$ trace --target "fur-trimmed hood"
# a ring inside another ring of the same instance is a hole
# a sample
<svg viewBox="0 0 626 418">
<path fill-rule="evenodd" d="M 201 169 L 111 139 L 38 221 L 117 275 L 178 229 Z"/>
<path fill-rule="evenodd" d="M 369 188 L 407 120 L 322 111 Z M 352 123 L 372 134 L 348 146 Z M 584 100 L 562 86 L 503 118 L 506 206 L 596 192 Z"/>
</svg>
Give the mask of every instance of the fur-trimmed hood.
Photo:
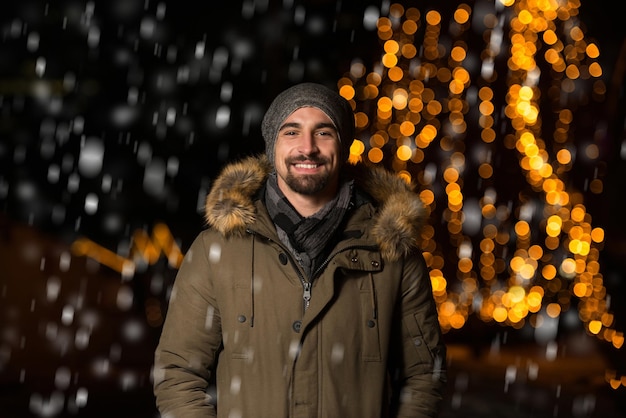
<svg viewBox="0 0 626 418">
<path fill-rule="evenodd" d="M 373 198 L 378 209 L 372 224 L 371 233 L 375 238 L 383 257 L 388 260 L 397 260 L 415 250 L 418 246 L 421 230 L 428 215 L 427 210 L 411 186 L 399 177 L 381 167 L 370 167 L 363 164 L 352 165 L 346 164 L 345 169 L 348 177 L 354 179 L 357 186 Z M 273 168 L 265 155 L 255 157 L 251 157 L 226 165 L 215 180 L 211 190 L 206 199 L 205 208 L 205 222 L 224 236 L 243 234 L 248 226 L 254 223 L 256 219 L 254 200 L 257 193 L 263 186 Z"/>
</svg>

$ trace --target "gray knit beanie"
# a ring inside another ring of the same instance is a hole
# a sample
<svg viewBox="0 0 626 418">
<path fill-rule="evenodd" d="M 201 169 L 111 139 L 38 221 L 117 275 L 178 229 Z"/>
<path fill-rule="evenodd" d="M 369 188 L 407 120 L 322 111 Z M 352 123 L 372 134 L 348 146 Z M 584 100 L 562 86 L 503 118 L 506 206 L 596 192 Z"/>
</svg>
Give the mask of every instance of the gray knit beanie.
<svg viewBox="0 0 626 418">
<path fill-rule="evenodd" d="M 321 84 L 311 83 L 302 83 L 291 87 L 279 94 L 270 105 L 263 119 L 261 127 L 262 133 L 266 146 L 266 153 L 270 163 L 274 165 L 275 149 L 275 144 L 280 126 L 287 117 L 296 110 L 303 107 L 314 107 L 320 109 L 330 117 L 338 131 L 341 148 L 341 161 L 345 162 L 349 156 L 350 147 L 353 141 L 355 128 L 354 123 L 354 114 L 348 101 L 335 92 Z"/>
</svg>

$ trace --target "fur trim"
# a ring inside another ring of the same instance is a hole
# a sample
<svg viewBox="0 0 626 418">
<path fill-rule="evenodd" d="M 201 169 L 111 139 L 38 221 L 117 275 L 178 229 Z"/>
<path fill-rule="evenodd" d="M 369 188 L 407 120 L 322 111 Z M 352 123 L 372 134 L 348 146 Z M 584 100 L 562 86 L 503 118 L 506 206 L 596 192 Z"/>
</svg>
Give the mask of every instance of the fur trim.
<svg viewBox="0 0 626 418">
<path fill-rule="evenodd" d="M 359 164 L 347 166 L 348 175 L 355 179 L 356 185 L 369 194 L 378 204 L 378 210 L 372 223 L 372 233 L 378 244 L 383 257 L 388 260 L 397 260 L 408 255 L 419 247 L 421 232 L 428 216 L 428 211 L 417 194 L 409 184 L 400 177 L 382 167 Z"/>
<path fill-rule="evenodd" d="M 420 233 L 428 215 L 427 210 L 411 186 L 398 176 L 380 167 L 372 167 L 361 164 L 354 165 L 346 164 L 346 175 L 354 179 L 357 186 L 370 195 L 378 205 L 378 210 L 373 221 L 372 232 L 380 248 L 383 258 L 390 260 L 397 260 L 416 250 L 419 244 Z M 225 236 L 243 234 L 247 226 L 253 223 L 256 218 L 254 199 L 257 192 L 262 188 L 267 177 L 273 169 L 266 155 L 256 157 L 249 157 L 237 162 L 226 165 L 215 181 L 206 199 L 205 212 L 205 219 L 208 225 L 214 228 Z"/>
<path fill-rule="evenodd" d="M 251 224 L 256 220 L 256 215 L 253 200 L 255 194 L 263 185 L 272 168 L 267 157 L 249 157 L 237 162 L 225 166 L 215 181 L 205 203 L 205 222 L 225 236 L 232 234 L 239 235 L 244 234 L 246 226 Z"/>
</svg>

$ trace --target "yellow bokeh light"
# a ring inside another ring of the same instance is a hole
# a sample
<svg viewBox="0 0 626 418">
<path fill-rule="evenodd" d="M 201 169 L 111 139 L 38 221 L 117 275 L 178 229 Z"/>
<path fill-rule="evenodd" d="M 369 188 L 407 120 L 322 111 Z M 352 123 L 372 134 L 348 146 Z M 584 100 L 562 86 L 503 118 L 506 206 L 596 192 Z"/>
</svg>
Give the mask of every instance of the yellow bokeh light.
<svg viewBox="0 0 626 418">
<path fill-rule="evenodd" d="M 368 125 L 369 121 L 369 118 L 366 113 L 362 112 L 359 112 L 355 113 L 355 124 L 357 128 L 364 128 Z"/>
<path fill-rule="evenodd" d="M 581 41 L 584 37 L 584 33 L 582 29 L 578 26 L 573 26 L 570 31 L 570 35 L 573 40 L 577 41 Z"/>
<path fill-rule="evenodd" d="M 459 205 L 461 204 L 463 200 L 463 196 L 461 192 L 457 190 L 453 190 L 448 194 L 448 198 L 449 202 L 453 205 Z"/>
<path fill-rule="evenodd" d="M 551 317 L 553 318 L 557 318 L 561 313 L 561 306 L 557 303 L 551 303 L 547 305 L 546 310 L 546 314 Z"/>
<path fill-rule="evenodd" d="M 539 260 L 543 255 L 543 248 L 539 245 L 532 245 L 528 250 L 529 257 L 534 260 Z"/>
<path fill-rule="evenodd" d="M 464 316 L 458 313 L 456 313 L 451 316 L 450 320 L 450 324 L 453 328 L 457 329 L 461 329 L 465 324 L 466 321 Z"/>
<path fill-rule="evenodd" d="M 599 228 L 594 228 L 591 233 L 591 237 L 594 242 L 599 243 L 603 242 L 604 240 L 604 231 L 603 229 L 598 227 Z"/>
<path fill-rule="evenodd" d="M 427 109 L 430 115 L 436 115 L 440 114 L 443 108 L 440 102 L 436 100 L 431 100 L 427 105 Z"/>
<path fill-rule="evenodd" d="M 383 46 L 384 51 L 388 54 L 397 54 L 400 48 L 399 43 L 394 40 L 389 40 L 384 43 L 384 48 Z"/>
<path fill-rule="evenodd" d="M 514 303 L 518 303 L 523 301 L 526 295 L 526 293 L 523 287 L 519 286 L 511 286 L 513 287 L 509 288 L 508 295 L 509 293 L 512 302 Z"/>
<path fill-rule="evenodd" d="M 499 306 L 494 309 L 492 315 L 494 319 L 498 322 L 503 322 L 507 319 L 508 315 L 506 308 Z"/>
<path fill-rule="evenodd" d="M 492 177 L 493 173 L 493 168 L 490 164 L 486 163 L 484 163 L 479 166 L 478 171 L 480 177 L 484 179 L 487 179 Z"/>
<path fill-rule="evenodd" d="M 585 51 L 587 55 L 591 58 L 595 58 L 594 59 L 599 57 L 600 53 L 598 46 L 594 43 L 589 43 L 586 48 Z"/>
<path fill-rule="evenodd" d="M 470 15 L 469 10 L 466 9 L 462 7 L 459 7 L 454 13 L 454 19 L 457 23 L 462 24 L 466 23 L 469 19 Z"/>
<path fill-rule="evenodd" d="M 546 232 L 549 236 L 554 237 L 558 236 L 561 232 L 562 223 L 562 219 L 557 215 L 553 215 L 548 218 L 546 229 Z"/>
<path fill-rule="evenodd" d="M 602 328 L 602 324 L 601 321 L 595 320 L 591 320 L 588 325 L 589 331 L 593 334 L 599 334 Z"/>
<path fill-rule="evenodd" d="M 447 183 L 454 183 L 459 177 L 459 173 L 456 168 L 452 167 L 449 167 L 444 171 L 443 176 Z"/>
<path fill-rule="evenodd" d="M 561 164 L 565 165 L 570 163 L 572 159 L 571 154 L 568 149 L 562 149 L 557 152 L 557 161 Z"/>
<path fill-rule="evenodd" d="M 433 125 L 427 124 L 429 125 L 424 126 L 420 134 L 425 140 L 429 142 L 434 140 L 437 135 L 437 130 Z"/>
<path fill-rule="evenodd" d="M 459 46 L 455 46 L 451 51 L 450 54 L 452 59 L 458 62 L 460 62 L 464 60 L 466 56 L 467 52 L 464 48 Z"/>
<path fill-rule="evenodd" d="M 376 148 L 371 148 L 368 152 L 368 160 L 372 162 L 373 163 L 380 163 L 383 159 L 384 155 L 382 150 L 380 148 L 374 147 Z"/>
<path fill-rule="evenodd" d="M 524 9 L 519 12 L 518 17 L 517 17 L 522 24 L 526 25 L 530 23 L 533 19 L 533 17 L 529 10 Z"/>
<path fill-rule="evenodd" d="M 388 97 L 381 97 L 378 101 L 377 105 L 380 110 L 384 112 L 386 112 L 391 111 L 391 110 L 393 106 L 392 100 Z"/>
<path fill-rule="evenodd" d="M 392 103 L 394 108 L 400 110 L 405 109 L 408 103 L 408 94 L 406 90 L 399 88 L 400 89 L 396 89 L 393 93 Z"/>
<path fill-rule="evenodd" d="M 589 295 L 587 295 L 588 286 L 584 283 L 576 283 L 573 288 L 573 292 L 576 297 L 582 298 Z"/>
<path fill-rule="evenodd" d="M 582 205 L 578 205 L 574 208 L 573 208 L 570 215 L 572 220 L 576 222 L 581 222 L 584 220 L 585 214 L 585 209 Z"/>
<path fill-rule="evenodd" d="M 555 44 L 558 40 L 558 36 L 556 34 L 553 30 L 550 29 L 545 31 L 543 35 L 543 39 L 546 44 L 551 45 Z"/>
<path fill-rule="evenodd" d="M 401 81 L 404 75 L 404 71 L 401 68 L 397 67 L 393 67 L 389 69 L 388 74 L 389 79 L 395 82 Z"/>
<path fill-rule="evenodd" d="M 388 68 L 391 68 L 397 65 L 398 61 L 398 57 L 394 54 L 388 53 L 383 56 L 382 61 L 383 65 Z"/>
<path fill-rule="evenodd" d="M 350 153 L 354 155 L 360 155 L 364 152 L 365 148 L 365 146 L 363 142 L 357 139 L 354 139 L 350 147 Z"/>
<path fill-rule="evenodd" d="M 341 96 L 348 100 L 352 100 L 353 99 L 355 95 L 355 91 L 353 86 L 351 85 L 344 85 L 340 88 L 339 92 Z"/>
<path fill-rule="evenodd" d="M 429 25 L 439 25 L 441 21 L 441 17 L 440 13 L 434 10 L 430 10 L 426 15 L 426 20 Z"/>
<path fill-rule="evenodd" d="M 567 258 L 562 261 L 560 268 L 563 273 L 564 274 L 569 277 L 571 277 L 576 271 L 576 263 L 573 259 L 569 258 Z"/>
<path fill-rule="evenodd" d="M 554 279 L 556 277 L 557 271 L 556 267 L 554 265 L 548 264 L 543 267 L 542 271 L 542 275 L 545 279 L 550 280 Z"/>
<path fill-rule="evenodd" d="M 411 148 L 405 145 L 400 145 L 402 146 L 399 146 L 396 152 L 396 155 L 399 160 L 403 161 L 407 161 L 411 158 L 412 154 L 412 152 Z"/>
<path fill-rule="evenodd" d="M 602 76 L 603 73 L 602 68 L 599 63 L 593 63 L 589 65 L 588 70 L 591 76 L 598 78 Z"/>
<path fill-rule="evenodd" d="M 421 191 L 419 195 L 421 200 L 425 205 L 429 205 L 433 203 L 434 201 L 434 194 L 432 190 L 426 189 L 422 191 Z"/>
<path fill-rule="evenodd" d="M 580 73 L 579 69 L 576 65 L 572 64 L 571 64 L 566 67 L 566 71 L 565 72 L 568 78 L 574 80 L 579 78 L 580 77 Z"/>
<path fill-rule="evenodd" d="M 449 84 L 449 89 L 451 93 L 456 94 L 460 94 L 463 92 L 464 88 L 464 84 L 458 80 L 454 79 Z"/>
<path fill-rule="evenodd" d="M 400 131 L 402 135 L 406 136 L 410 136 L 414 134 L 415 132 L 415 126 L 412 122 L 408 121 L 407 121 L 400 123 Z"/>
<path fill-rule="evenodd" d="M 484 115 L 491 115 L 494 113 L 495 107 L 493 103 L 489 101 L 484 101 L 480 103 L 479 107 L 479 111 Z"/>
<path fill-rule="evenodd" d="M 525 221 L 518 221 L 515 226 L 515 231 L 518 236 L 523 236 L 521 237 L 527 236 L 530 232 L 530 228 L 529 224 Z"/>
<path fill-rule="evenodd" d="M 417 54 L 418 51 L 416 47 L 412 44 L 406 44 L 402 46 L 401 51 L 402 54 L 404 58 L 410 59 L 414 58 Z"/>
</svg>

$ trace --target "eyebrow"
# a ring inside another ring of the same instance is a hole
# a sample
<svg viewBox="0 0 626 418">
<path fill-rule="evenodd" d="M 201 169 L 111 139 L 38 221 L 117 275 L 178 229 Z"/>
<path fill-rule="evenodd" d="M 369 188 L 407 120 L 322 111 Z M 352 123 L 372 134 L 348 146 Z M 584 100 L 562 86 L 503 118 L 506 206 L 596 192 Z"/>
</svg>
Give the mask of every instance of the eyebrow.
<svg viewBox="0 0 626 418">
<path fill-rule="evenodd" d="M 315 130 L 320 129 L 329 128 L 337 132 L 337 128 L 331 123 L 326 122 L 323 122 L 316 124 L 314 128 Z M 290 128 L 300 128 L 303 126 L 299 123 L 295 122 L 288 122 L 284 124 L 279 128 L 279 132 L 285 129 Z"/>
</svg>

